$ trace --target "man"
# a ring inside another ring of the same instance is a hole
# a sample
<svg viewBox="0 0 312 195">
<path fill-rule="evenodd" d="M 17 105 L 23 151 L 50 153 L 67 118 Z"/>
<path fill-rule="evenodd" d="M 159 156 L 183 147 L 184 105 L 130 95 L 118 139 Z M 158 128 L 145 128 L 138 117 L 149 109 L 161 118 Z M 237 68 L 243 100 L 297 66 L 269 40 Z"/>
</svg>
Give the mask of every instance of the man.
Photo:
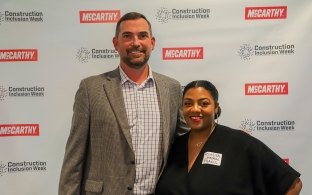
<svg viewBox="0 0 312 195">
<path fill-rule="evenodd" d="M 75 99 L 71 131 L 67 142 L 64 160 L 59 185 L 59 195 L 99 194 L 118 195 L 131 194 L 144 195 L 153 193 L 158 178 L 166 162 L 169 149 L 177 129 L 182 131 L 187 130 L 180 109 L 182 98 L 180 84 L 175 80 L 160 74 L 153 72 L 148 64 L 148 60 L 155 45 L 155 39 L 152 34 L 151 25 L 144 15 L 132 12 L 124 15 L 117 24 L 113 43 L 120 56 L 120 64 L 118 68 L 109 72 L 82 80 Z"/>
</svg>

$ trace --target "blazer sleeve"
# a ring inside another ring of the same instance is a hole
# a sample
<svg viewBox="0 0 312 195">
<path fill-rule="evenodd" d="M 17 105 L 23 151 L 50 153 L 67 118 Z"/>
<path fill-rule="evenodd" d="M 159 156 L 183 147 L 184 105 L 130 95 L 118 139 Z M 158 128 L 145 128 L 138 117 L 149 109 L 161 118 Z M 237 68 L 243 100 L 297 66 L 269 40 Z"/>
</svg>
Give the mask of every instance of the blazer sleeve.
<svg viewBox="0 0 312 195">
<path fill-rule="evenodd" d="M 179 97 L 177 101 L 178 101 L 179 105 L 177 122 L 176 135 L 179 136 L 180 136 L 188 132 L 189 132 L 190 129 L 186 123 L 182 110 L 182 103 L 183 101 L 182 90 L 180 90 L 179 93 Z M 179 84 L 179 89 L 181 89 L 181 86 Z"/>
<path fill-rule="evenodd" d="M 76 94 L 73 109 L 73 114 L 71 128 L 69 136 L 67 141 L 63 163 L 60 176 L 59 187 L 59 195 L 77 195 L 81 193 L 81 187 L 83 171 L 85 159 L 86 159 L 87 143 L 89 135 L 89 119 L 90 115 L 89 112 L 89 101 L 87 89 L 85 82 L 82 80 L 80 84 L 79 88 Z"/>
</svg>

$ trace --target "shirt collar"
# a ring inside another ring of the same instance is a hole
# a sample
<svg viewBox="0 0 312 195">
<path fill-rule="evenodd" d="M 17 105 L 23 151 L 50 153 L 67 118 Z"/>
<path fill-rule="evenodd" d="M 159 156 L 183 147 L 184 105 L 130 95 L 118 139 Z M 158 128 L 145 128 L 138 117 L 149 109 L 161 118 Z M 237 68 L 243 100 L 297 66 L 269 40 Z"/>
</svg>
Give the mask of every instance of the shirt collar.
<svg viewBox="0 0 312 195">
<path fill-rule="evenodd" d="M 121 85 L 123 85 L 127 82 L 129 82 L 135 84 L 137 84 L 132 80 L 130 79 L 122 69 L 120 65 L 119 64 L 119 68 L 121 79 Z M 148 75 L 146 79 L 142 84 L 144 84 L 151 80 L 154 83 L 155 82 L 153 77 L 151 68 L 149 65 L 149 71 Z"/>
</svg>

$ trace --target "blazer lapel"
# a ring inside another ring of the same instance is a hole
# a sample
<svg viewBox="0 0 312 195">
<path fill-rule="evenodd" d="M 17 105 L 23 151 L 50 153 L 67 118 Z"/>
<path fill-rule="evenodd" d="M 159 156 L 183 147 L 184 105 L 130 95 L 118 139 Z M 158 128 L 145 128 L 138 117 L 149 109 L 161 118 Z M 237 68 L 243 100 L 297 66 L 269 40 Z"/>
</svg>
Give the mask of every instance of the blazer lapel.
<svg viewBox="0 0 312 195">
<path fill-rule="evenodd" d="M 120 74 L 118 68 L 117 68 L 105 77 L 104 81 L 103 86 L 112 108 L 115 115 L 123 133 L 131 149 L 133 150 L 131 137 L 130 132 L 130 128 L 128 124 L 128 121 L 124 102 L 123 97 L 121 85 L 121 81 Z"/>
<path fill-rule="evenodd" d="M 170 126 L 169 122 L 170 118 L 169 107 L 170 109 L 169 98 L 169 90 L 166 84 L 163 80 L 159 78 L 157 74 L 153 73 L 153 76 L 155 80 L 157 88 L 157 91 L 158 97 L 160 101 L 160 109 L 162 117 L 163 127 L 163 140 L 164 156 L 165 160 L 166 160 L 168 152 L 170 136 L 170 131 L 169 126 Z"/>
</svg>

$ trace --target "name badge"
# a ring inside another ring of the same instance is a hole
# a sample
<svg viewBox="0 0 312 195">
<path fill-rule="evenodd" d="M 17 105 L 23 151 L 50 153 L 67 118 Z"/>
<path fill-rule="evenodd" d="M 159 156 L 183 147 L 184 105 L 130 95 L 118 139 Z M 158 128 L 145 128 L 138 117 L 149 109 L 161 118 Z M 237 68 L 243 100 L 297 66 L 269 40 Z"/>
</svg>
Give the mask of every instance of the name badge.
<svg viewBox="0 0 312 195">
<path fill-rule="evenodd" d="M 202 164 L 209 164 L 219 166 L 221 165 L 222 158 L 222 154 L 218 153 L 210 152 L 205 152 L 204 155 L 202 162 Z"/>
</svg>

